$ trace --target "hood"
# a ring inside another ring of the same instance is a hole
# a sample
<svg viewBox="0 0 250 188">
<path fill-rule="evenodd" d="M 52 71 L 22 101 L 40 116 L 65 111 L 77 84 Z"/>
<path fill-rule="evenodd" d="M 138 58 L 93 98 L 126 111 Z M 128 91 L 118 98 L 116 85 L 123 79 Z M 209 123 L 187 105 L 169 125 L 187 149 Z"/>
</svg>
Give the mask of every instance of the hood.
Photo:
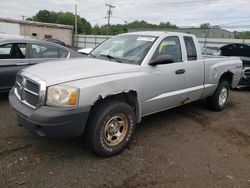
<svg viewBox="0 0 250 188">
<path fill-rule="evenodd" d="M 82 58 L 80 59 L 73 59 L 56 61 L 43 63 L 38 64 L 25 69 L 24 68 L 24 72 L 27 72 L 45 81 L 46 81 L 47 85 L 53 85 L 76 80 L 81 79 L 91 78 L 101 76 L 111 75 L 132 72 L 137 72 L 140 70 L 140 66 L 109 61 L 102 60 L 98 59 L 88 58 Z"/>
</svg>

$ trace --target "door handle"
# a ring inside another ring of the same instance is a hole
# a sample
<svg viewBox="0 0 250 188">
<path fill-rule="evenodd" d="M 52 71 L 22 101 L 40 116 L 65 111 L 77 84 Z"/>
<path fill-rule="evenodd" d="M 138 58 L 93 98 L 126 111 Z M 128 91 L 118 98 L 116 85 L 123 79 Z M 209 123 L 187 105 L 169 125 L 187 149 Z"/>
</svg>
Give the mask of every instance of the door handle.
<svg viewBox="0 0 250 188">
<path fill-rule="evenodd" d="M 16 63 L 17 66 L 21 66 L 28 65 L 30 63 L 26 63 L 24 62 L 22 63 Z"/>
<path fill-rule="evenodd" d="M 185 69 L 178 69 L 180 70 L 176 70 L 175 73 L 178 74 L 184 74 L 185 73 Z"/>
</svg>

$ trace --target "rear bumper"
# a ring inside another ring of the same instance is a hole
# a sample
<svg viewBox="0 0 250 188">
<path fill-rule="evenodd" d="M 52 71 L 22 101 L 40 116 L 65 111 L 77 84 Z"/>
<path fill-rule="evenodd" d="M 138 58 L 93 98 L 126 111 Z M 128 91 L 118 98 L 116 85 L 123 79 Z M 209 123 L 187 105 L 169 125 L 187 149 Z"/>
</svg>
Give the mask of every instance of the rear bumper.
<svg viewBox="0 0 250 188">
<path fill-rule="evenodd" d="M 243 74 L 242 75 L 239 83 L 239 87 L 246 87 L 250 86 L 250 68 L 245 69 L 243 70 Z"/>
<path fill-rule="evenodd" d="M 46 106 L 42 106 L 42 107 L 35 110 L 31 109 L 17 99 L 12 89 L 9 95 L 9 100 L 11 108 L 16 113 L 17 119 L 20 125 L 24 127 L 29 129 L 39 135 L 51 138 L 61 138 L 74 137 L 82 135 L 86 124 L 90 109 L 91 108 L 86 108 L 66 109 Z"/>
</svg>

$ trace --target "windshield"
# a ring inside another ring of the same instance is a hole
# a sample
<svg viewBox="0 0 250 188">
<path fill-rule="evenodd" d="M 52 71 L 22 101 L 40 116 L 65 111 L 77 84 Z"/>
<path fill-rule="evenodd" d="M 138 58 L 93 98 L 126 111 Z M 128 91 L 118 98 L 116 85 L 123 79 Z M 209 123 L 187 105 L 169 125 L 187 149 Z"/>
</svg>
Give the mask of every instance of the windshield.
<svg viewBox="0 0 250 188">
<path fill-rule="evenodd" d="M 120 35 L 111 38 L 96 48 L 90 53 L 90 57 L 94 57 L 100 59 L 104 59 L 118 62 L 123 63 L 140 64 L 144 58 L 155 41 L 156 37 L 151 36 L 131 35 Z"/>
</svg>

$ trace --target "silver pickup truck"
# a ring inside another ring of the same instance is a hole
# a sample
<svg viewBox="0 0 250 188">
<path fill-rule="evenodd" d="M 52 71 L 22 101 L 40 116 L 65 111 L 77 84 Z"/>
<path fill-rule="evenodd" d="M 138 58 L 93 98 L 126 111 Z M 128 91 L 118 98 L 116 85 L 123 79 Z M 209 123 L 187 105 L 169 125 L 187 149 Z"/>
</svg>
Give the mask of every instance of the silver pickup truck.
<svg viewBox="0 0 250 188">
<path fill-rule="evenodd" d="M 229 91 L 230 87 L 234 88 L 238 84 L 242 70 L 242 63 L 239 58 L 227 58 L 223 57 L 213 58 L 206 58 L 201 56 L 201 51 L 197 40 L 193 35 L 167 32 L 138 32 L 119 35 L 108 40 L 94 49 L 87 58 L 73 60 L 64 60 L 36 65 L 19 72 L 16 78 L 16 83 L 9 95 L 10 104 L 17 116 L 18 121 L 21 126 L 31 129 L 39 135 L 48 137 L 61 138 L 84 135 L 91 150 L 101 156 L 110 156 L 121 152 L 127 145 L 134 131 L 136 123 L 140 122 L 142 117 L 188 103 L 201 99 L 207 99 L 209 107 L 217 111 L 223 110 L 228 102 Z"/>
</svg>

